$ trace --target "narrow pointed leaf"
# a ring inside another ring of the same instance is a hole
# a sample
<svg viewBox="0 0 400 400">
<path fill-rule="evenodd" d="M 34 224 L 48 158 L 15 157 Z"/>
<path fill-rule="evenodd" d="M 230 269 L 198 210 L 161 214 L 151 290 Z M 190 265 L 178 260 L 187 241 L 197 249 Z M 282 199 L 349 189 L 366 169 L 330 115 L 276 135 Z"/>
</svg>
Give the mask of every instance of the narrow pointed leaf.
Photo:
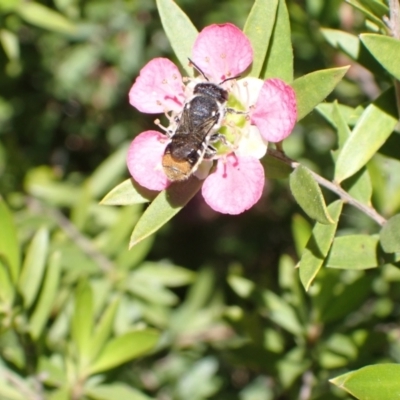
<svg viewBox="0 0 400 400">
<path fill-rule="evenodd" d="M 148 190 L 148 189 L 142 187 L 132 179 L 128 179 L 123 182 L 114 188 L 101 200 L 100 205 L 129 205 L 133 204 L 146 203 L 150 201 L 156 197 L 157 192 Z"/>
<path fill-rule="evenodd" d="M 383 227 L 380 233 L 380 242 L 384 251 L 387 253 L 391 253 L 400 252 L 400 214 L 397 214 L 389 219 Z"/>
<path fill-rule="evenodd" d="M 338 150 L 340 151 L 344 144 L 347 140 L 351 133 L 351 131 L 343 116 L 341 112 L 338 104 L 336 100 L 333 106 L 332 115 L 332 119 L 337 129 L 338 137 Z"/>
<path fill-rule="evenodd" d="M 314 219 L 323 224 L 332 224 L 334 223 L 327 210 L 321 190 L 319 186 L 308 169 L 300 165 L 294 170 L 290 176 L 290 187 L 292 194 L 298 203 L 310 218 Z"/>
<path fill-rule="evenodd" d="M 34 2 L 23 2 L 17 11 L 20 16 L 27 22 L 33 25 L 46 29 L 57 32 L 70 34 L 74 33 L 76 29 L 74 24 L 66 18 L 61 14 L 41 4 Z"/>
<path fill-rule="evenodd" d="M 0 257 L 0 303 L 4 309 L 12 309 L 12 304 L 14 300 L 15 294 L 15 287 L 12 281 L 10 276 L 9 269 L 5 263 L 4 263 Z"/>
<path fill-rule="evenodd" d="M 378 364 L 376 365 L 370 365 L 355 371 L 349 372 L 330 380 L 330 382 L 349 393 L 359 400 L 391 400 L 400 399 L 400 364 Z"/>
<path fill-rule="evenodd" d="M 120 383 L 98 385 L 94 387 L 89 387 L 85 390 L 85 394 L 89 396 L 91 399 L 98 400 L 116 400 L 120 399 L 127 400 L 151 400 L 154 398 L 151 398 L 139 391 L 126 384 Z"/>
<path fill-rule="evenodd" d="M 130 143 L 125 143 L 99 165 L 92 173 L 86 182 L 90 188 L 90 191 L 95 198 L 102 196 L 118 181 L 120 177 L 126 170 L 126 155 L 129 149 Z"/>
<path fill-rule="evenodd" d="M 73 340 L 77 346 L 81 368 L 84 368 L 89 361 L 90 357 L 90 347 L 92 342 L 93 322 L 94 318 L 93 311 L 94 313 L 93 296 L 90 285 L 86 281 L 82 281 L 76 289 L 75 294 L 74 311 L 72 320 L 71 333 Z"/>
<path fill-rule="evenodd" d="M 351 176 L 358 171 L 367 163 L 383 144 L 392 132 L 398 120 L 396 107 L 395 106 L 396 102 L 393 87 L 385 92 L 376 100 L 366 108 L 360 119 L 354 128 L 351 135 L 344 145 L 338 157 L 335 168 L 335 181 L 340 182 Z"/>
<path fill-rule="evenodd" d="M 376 16 L 379 18 L 381 18 L 384 16 L 389 14 L 389 9 L 387 5 L 382 2 L 378 0 L 358 0 L 358 2 L 368 9 Z"/>
<path fill-rule="evenodd" d="M 42 278 L 44 273 L 49 243 L 49 235 L 46 228 L 41 228 L 34 236 L 30 244 L 24 261 L 18 286 L 21 294 L 24 300 L 24 304 L 26 308 L 30 307 L 36 298 L 40 286 L 42 282 Z"/>
<path fill-rule="evenodd" d="M 304 250 L 311 235 L 312 228 L 310 224 L 306 218 L 299 214 L 295 214 L 292 218 L 292 224 L 291 229 L 297 254 L 300 258 Z"/>
<path fill-rule="evenodd" d="M 331 246 L 336 231 L 339 218 L 342 208 L 342 202 L 338 200 L 332 203 L 328 206 L 328 210 L 335 223 L 330 225 L 326 225 L 318 223 L 314 226 L 311 238 L 310 238 L 299 262 L 299 267 L 300 279 L 307 292 L 314 279 L 321 267 Z"/>
<path fill-rule="evenodd" d="M 337 127 L 333 119 L 333 112 L 334 104 L 336 104 L 339 110 L 347 125 L 354 126 L 360 117 L 363 111 L 364 111 L 363 107 L 359 106 L 357 108 L 353 108 L 336 102 L 331 103 L 325 102 L 318 105 L 316 109 L 326 120 L 336 128 Z"/>
<path fill-rule="evenodd" d="M 351 235 L 341 236 L 334 239 L 328 256 L 325 262 L 325 266 L 330 268 L 361 270 L 377 267 L 379 265 L 378 254 L 378 245 L 379 239 L 377 236 L 363 235 Z"/>
<path fill-rule="evenodd" d="M 8 268 L 12 281 L 16 282 L 18 278 L 20 266 L 20 257 L 19 246 L 16 229 L 12 214 L 3 200 L 0 195 L 0 219 L 1 223 L 0 236 L 0 257 Z"/>
<path fill-rule="evenodd" d="M 380 17 L 378 17 L 366 7 L 365 7 L 356 0 L 347 0 L 347 3 L 351 4 L 351 5 L 362 13 L 365 17 L 384 30 L 386 29 L 386 26 Z"/>
<path fill-rule="evenodd" d="M 170 42 L 171 46 L 181 65 L 189 76 L 193 76 L 193 69 L 189 66 L 188 59 L 191 55 L 193 45 L 198 34 L 197 30 L 188 17 L 178 5 L 172 0 L 156 0 L 157 6 L 163 27 Z"/>
<path fill-rule="evenodd" d="M 376 60 L 366 48 L 360 40 L 358 36 L 339 30 L 325 28 L 320 31 L 330 45 L 337 49 L 342 51 L 352 59 L 360 64 L 375 74 L 382 76 L 386 75 L 384 68 Z"/>
<path fill-rule="evenodd" d="M 112 302 L 110 304 L 105 311 L 100 320 L 94 331 L 90 347 L 91 347 L 91 360 L 94 360 L 102 349 L 112 331 L 114 319 L 120 302 L 119 297 Z"/>
<path fill-rule="evenodd" d="M 284 0 L 279 0 L 278 8 L 274 28 L 270 42 L 266 61 L 263 68 L 263 71 L 260 77 L 263 79 L 272 78 L 279 78 L 288 83 L 293 82 L 293 52 L 291 40 L 291 30 L 288 10 Z"/>
<path fill-rule="evenodd" d="M 268 317 L 278 325 L 294 335 L 298 336 L 302 334 L 303 328 L 297 316 L 295 311 L 291 305 L 286 302 L 283 298 L 268 290 L 264 290 L 262 294 L 263 302 L 267 309 L 268 313 Z"/>
<path fill-rule="evenodd" d="M 187 181 L 172 184 L 169 188 L 161 192 L 147 208 L 140 219 L 137 223 L 133 231 L 130 241 L 130 248 L 139 242 L 152 234 L 162 227 L 167 222 L 182 209 L 197 192 L 200 188 L 203 182 L 194 177 L 193 177 Z"/>
<path fill-rule="evenodd" d="M 394 38 L 382 35 L 374 34 L 361 34 L 360 37 L 362 41 L 367 48 L 380 64 L 392 75 L 398 80 L 400 80 L 400 41 Z"/>
<path fill-rule="evenodd" d="M 293 88 L 296 94 L 298 118 L 296 119 L 300 120 L 306 116 L 310 112 L 329 95 L 341 80 L 347 71 L 349 66 L 344 67 L 315 71 L 295 80 L 292 85 Z"/>
<path fill-rule="evenodd" d="M 254 77 L 258 78 L 259 76 L 265 60 L 275 20 L 276 12 L 278 4 L 278 0 L 256 0 L 247 18 L 243 31 L 250 41 L 253 49 L 254 55 L 253 62 L 250 67 L 248 75 Z"/>
<path fill-rule="evenodd" d="M 15 60 L 19 58 L 20 49 L 19 48 L 19 41 L 17 35 L 16 35 L 12 32 L 5 29 L 1 29 L 0 32 L 0 41 L 5 52 L 7 56 L 10 60 Z"/>
<path fill-rule="evenodd" d="M 101 353 L 98 358 L 90 368 L 90 374 L 94 374 L 100 372 L 108 370 L 145 354 L 152 350 L 159 340 L 159 333 L 153 330 L 147 329 L 141 331 L 131 332 L 127 333 L 112 340 L 107 344 Z"/>
<path fill-rule="evenodd" d="M 31 335 L 34 339 L 38 339 L 43 330 L 44 327 L 53 307 L 59 285 L 61 268 L 61 260 L 60 253 L 56 252 L 50 257 L 46 274 L 44 281 L 43 287 L 40 294 L 39 299 L 29 323 Z"/>
</svg>

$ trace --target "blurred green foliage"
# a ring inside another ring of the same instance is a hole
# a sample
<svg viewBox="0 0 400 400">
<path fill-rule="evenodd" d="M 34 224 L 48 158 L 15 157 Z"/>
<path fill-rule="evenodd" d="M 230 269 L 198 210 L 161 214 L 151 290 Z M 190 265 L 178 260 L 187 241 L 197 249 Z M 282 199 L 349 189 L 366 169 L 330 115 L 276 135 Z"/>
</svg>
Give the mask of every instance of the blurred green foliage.
<svg viewBox="0 0 400 400">
<path fill-rule="evenodd" d="M 327 380 L 365 365 L 400 361 L 398 316 L 400 312 L 400 276 L 397 253 L 356 253 L 371 270 L 334 268 L 348 261 L 346 254 L 367 243 L 377 249 L 379 227 L 362 212 L 345 205 L 338 225 L 333 249 L 308 292 L 304 290 L 295 268 L 310 237 L 317 229 L 293 200 L 287 179 L 268 181 L 264 198 L 251 210 L 237 217 L 220 215 L 209 209 L 198 195 L 167 225 L 129 251 L 129 237 L 145 206 L 105 207 L 98 202 L 116 185 L 128 177 L 125 162 L 127 146 L 135 135 L 154 126 L 154 117 L 141 114 L 128 105 L 127 92 L 146 61 L 161 55 L 177 61 L 162 28 L 154 0 L 63 0 L 28 2 L 20 0 L 0 0 L 0 305 L 0 399 L 202 400 L 345 399 L 346 395 Z M 361 113 L 393 80 L 355 35 L 383 30 L 380 17 L 387 14 L 384 1 L 357 1 L 358 9 L 340 0 L 288 0 L 287 4 L 291 22 L 295 78 L 317 70 L 352 64 L 352 68 L 324 103 L 300 122 L 284 145 L 288 155 L 331 180 L 335 166 L 331 151 L 341 144 L 336 134 L 344 124 L 353 127 Z M 400 211 L 398 131 L 394 133 L 360 173 L 369 174 L 371 186 L 358 195 L 368 203 L 371 198 L 379 213 L 388 218 Z M 230 21 L 243 28 L 253 0 L 182 0 L 177 2 L 199 30 L 210 23 Z M 385 249 L 399 250 L 390 229 L 398 232 L 395 218 L 381 237 L 387 237 Z M 352 34 L 340 43 L 334 29 Z M 352 39 L 356 38 L 361 52 L 352 55 Z M 322 190 L 328 204 L 337 197 Z M 343 251 L 343 235 L 353 238 Z"/>
</svg>

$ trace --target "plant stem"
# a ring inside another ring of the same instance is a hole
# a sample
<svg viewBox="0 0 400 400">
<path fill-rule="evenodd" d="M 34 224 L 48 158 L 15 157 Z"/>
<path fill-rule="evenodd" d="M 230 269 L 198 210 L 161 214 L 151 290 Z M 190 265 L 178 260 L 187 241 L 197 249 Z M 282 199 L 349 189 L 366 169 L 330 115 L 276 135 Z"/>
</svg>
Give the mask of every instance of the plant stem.
<svg viewBox="0 0 400 400">
<path fill-rule="evenodd" d="M 386 219 L 382 216 L 372 207 L 367 205 L 360 202 L 354 198 L 337 184 L 330 181 L 322 177 L 316 173 L 311 170 L 309 170 L 316 182 L 338 195 L 344 202 L 349 204 L 357 208 L 376 222 L 381 226 L 382 226 L 386 223 Z M 288 157 L 283 153 L 277 150 L 269 148 L 267 154 L 283 162 L 289 166 L 294 169 L 298 167 L 300 163 L 293 160 Z"/>
</svg>

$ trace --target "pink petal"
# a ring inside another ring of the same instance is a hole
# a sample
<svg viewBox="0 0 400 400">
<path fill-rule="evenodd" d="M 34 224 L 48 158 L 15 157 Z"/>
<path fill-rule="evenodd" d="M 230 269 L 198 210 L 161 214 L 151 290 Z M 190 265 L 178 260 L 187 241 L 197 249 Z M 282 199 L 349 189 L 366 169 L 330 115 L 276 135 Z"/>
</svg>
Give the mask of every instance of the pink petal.
<svg viewBox="0 0 400 400">
<path fill-rule="evenodd" d="M 132 177 L 142 186 L 148 189 L 157 191 L 165 189 L 170 184 L 162 168 L 161 162 L 167 143 L 166 137 L 159 132 L 150 130 L 139 134 L 132 142 L 129 148 L 127 156 L 127 166 Z"/>
<path fill-rule="evenodd" d="M 279 79 L 267 79 L 264 83 L 255 106 L 254 110 L 251 114 L 251 122 L 259 128 L 261 134 L 267 141 L 278 142 L 286 138 L 291 132 L 295 124 L 297 118 L 297 114 L 295 93 L 293 89 L 283 81 Z"/>
<path fill-rule="evenodd" d="M 216 171 L 207 177 L 202 187 L 202 194 L 207 204 L 216 211 L 227 214 L 239 214 L 251 208 L 260 198 L 263 190 L 265 178 L 264 177 L 264 170 L 258 159 L 251 157 L 239 157 L 232 154 L 227 156 L 225 161 L 221 159 L 218 162 Z"/>
<path fill-rule="evenodd" d="M 140 74 L 131 88 L 129 94 L 129 103 L 143 113 L 162 113 L 166 111 L 181 111 L 183 106 L 184 97 L 182 77 L 177 67 L 169 60 L 165 58 L 155 58 L 145 65 L 140 72 Z"/>
<path fill-rule="evenodd" d="M 198 36 L 193 47 L 192 54 L 192 59 L 201 70 L 214 82 L 220 82 L 226 78 L 236 76 L 244 72 L 251 63 L 253 59 L 253 51 L 250 42 L 240 29 L 229 23 L 219 25 L 213 24 L 203 29 Z"/>
</svg>

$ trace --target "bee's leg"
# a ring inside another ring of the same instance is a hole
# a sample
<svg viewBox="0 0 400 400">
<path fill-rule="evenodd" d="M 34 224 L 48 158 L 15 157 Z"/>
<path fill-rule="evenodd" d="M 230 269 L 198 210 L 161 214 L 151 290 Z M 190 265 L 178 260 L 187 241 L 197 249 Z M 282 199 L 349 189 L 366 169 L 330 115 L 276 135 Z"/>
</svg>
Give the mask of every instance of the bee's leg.
<svg viewBox="0 0 400 400">
<path fill-rule="evenodd" d="M 219 141 L 225 146 L 226 146 L 229 148 L 234 149 L 235 147 L 231 142 L 227 141 L 226 136 L 221 134 L 217 132 L 210 137 L 209 143 L 215 143 Z"/>
<path fill-rule="evenodd" d="M 219 141 L 223 142 L 225 144 L 229 143 L 226 140 L 225 136 L 217 132 L 217 133 L 212 134 L 209 139 L 209 143 L 215 143 Z"/>
<path fill-rule="evenodd" d="M 237 110 L 233 108 L 227 107 L 226 110 L 227 113 L 238 114 L 245 115 L 249 113 L 245 111 L 243 111 Z"/>
<path fill-rule="evenodd" d="M 164 131 L 167 137 L 170 138 L 174 135 L 176 129 L 173 129 L 171 126 L 171 125 L 168 127 L 164 127 L 161 123 L 159 119 L 156 119 L 154 122 L 160 129 Z M 176 118 L 178 118 L 177 116 Z"/>
<path fill-rule="evenodd" d="M 213 146 L 210 145 L 209 144 L 205 150 L 203 158 L 205 160 L 209 160 L 213 159 L 217 151 Z"/>
</svg>

